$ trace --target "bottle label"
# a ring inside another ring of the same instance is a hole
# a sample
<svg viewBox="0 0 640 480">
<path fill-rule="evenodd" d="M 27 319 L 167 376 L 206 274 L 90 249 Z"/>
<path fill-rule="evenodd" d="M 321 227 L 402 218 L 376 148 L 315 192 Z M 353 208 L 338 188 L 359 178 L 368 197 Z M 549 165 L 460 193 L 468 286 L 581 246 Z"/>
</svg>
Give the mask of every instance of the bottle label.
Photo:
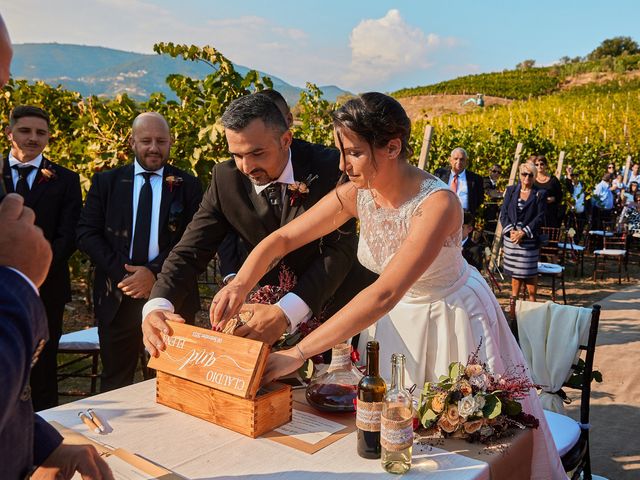
<svg viewBox="0 0 640 480">
<path fill-rule="evenodd" d="M 352 367 L 351 356 L 351 346 L 346 344 L 342 344 L 332 348 L 332 357 L 330 365 L 328 371 L 333 371 L 339 369 L 346 369 Z"/>
<path fill-rule="evenodd" d="M 391 415 L 381 417 L 381 434 L 380 439 L 381 445 L 385 450 L 395 452 L 403 450 L 412 446 L 414 438 L 411 410 L 407 408 L 395 408 L 390 411 Z M 405 416 L 399 410 L 405 410 L 408 412 Z"/>
<path fill-rule="evenodd" d="M 358 429 L 370 432 L 379 432 L 381 427 L 381 417 L 383 402 L 366 402 L 358 399 L 356 411 L 356 425 Z"/>
</svg>

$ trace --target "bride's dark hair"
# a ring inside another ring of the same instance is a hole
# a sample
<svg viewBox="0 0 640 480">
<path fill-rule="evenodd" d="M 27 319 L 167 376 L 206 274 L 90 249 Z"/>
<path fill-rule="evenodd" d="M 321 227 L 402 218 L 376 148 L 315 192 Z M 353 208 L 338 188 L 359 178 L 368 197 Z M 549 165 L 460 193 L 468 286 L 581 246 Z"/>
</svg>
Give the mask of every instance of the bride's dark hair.
<svg viewBox="0 0 640 480">
<path fill-rule="evenodd" d="M 350 130 L 367 142 L 372 149 L 386 146 L 389 141 L 398 137 L 402 143 L 401 147 L 400 158 L 405 160 L 413 154 L 413 150 L 409 143 L 411 131 L 411 122 L 401 104 L 393 98 L 384 94 L 376 92 L 368 92 L 350 100 L 333 113 L 333 124 L 336 131 L 342 128 Z M 341 138 L 339 134 L 337 136 L 341 153 L 344 154 Z"/>
</svg>

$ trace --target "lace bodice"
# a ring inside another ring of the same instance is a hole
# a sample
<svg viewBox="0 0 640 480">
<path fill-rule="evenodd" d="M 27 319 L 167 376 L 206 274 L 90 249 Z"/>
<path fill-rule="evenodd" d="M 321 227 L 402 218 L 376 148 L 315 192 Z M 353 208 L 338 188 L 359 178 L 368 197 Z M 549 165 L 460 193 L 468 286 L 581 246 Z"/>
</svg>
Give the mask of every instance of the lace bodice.
<svg viewBox="0 0 640 480">
<path fill-rule="evenodd" d="M 429 195 L 436 191 L 449 188 L 446 184 L 437 178 L 430 176 L 423 182 L 418 194 L 396 209 L 383 208 L 376 205 L 371 191 L 363 189 L 358 191 L 357 206 L 360 223 L 360 235 L 358 247 L 358 259 L 363 266 L 379 274 L 385 269 L 406 238 L 415 211 Z M 448 238 L 438 256 L 407 293 L 410 296 L 432 295 L 436 290 L 448 288 L 458 280 L 466 269 L 466 263 L 461 254 L 461 239 L 462 233 L 461 229 Z"/>
</svg>

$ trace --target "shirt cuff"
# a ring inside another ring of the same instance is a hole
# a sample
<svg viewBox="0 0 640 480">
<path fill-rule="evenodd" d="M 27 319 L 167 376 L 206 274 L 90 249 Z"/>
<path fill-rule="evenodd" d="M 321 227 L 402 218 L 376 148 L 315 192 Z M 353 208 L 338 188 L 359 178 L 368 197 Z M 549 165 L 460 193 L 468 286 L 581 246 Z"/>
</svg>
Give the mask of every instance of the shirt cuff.
<svg viewBox="0 0 640 480">
<path fill-rule="evenodd" d="M 312 312 L 308 306 L 300 297 L 293 293 L 286 293 L 275 305 L 282 309 L 289 322 L 289 326 L 287 332 L 291 333 L 295 332 L 300 324 L 308 320 L 312 316 Z"/>
<path fill-rule="evenodd" d="M 169 311 L 170 313 L 174 313 L 175 309 L 172 303 L 168 300 L 164 298 L 158 297 L 150 300 L 143 306 L 142 313 L 142 322 L 148 314 L 155 310 L 160 310 Z"/>
<path fill-rule="evenodd" d="M 225 285 L 225 286 L 238 274 L 234 273 L 230 273 L 223 278 L 223 285 Z"/>
<path fill-rule="evenodd" d="M 31 281 L 32 280 L 20 271 L 12 267 L 10 267 L 6 266 L 6 268 L 13 271 L 19 275 L 21 277 L 28 283 L 38 296 L 39 296 L 39 291 L 35 284 Z"/>
</svg>

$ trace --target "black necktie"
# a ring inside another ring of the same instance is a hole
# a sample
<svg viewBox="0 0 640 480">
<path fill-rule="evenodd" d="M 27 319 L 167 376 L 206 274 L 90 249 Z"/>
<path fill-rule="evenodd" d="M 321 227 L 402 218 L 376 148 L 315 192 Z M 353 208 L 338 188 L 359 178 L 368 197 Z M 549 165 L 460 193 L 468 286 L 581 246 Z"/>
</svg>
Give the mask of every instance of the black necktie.
<svg viewBox="0 0 640 480">
<path fill-rule="evenodd" d="M 29 193 L 30 189 L 27 178 L 31 171 L 38 168 L 32 165 L 20 166 L 16 164 L 11 167 L 17 171 L 19 177 L 16 185 L 15 192 L 24 197 Z"/>
<path fill-rule="evenodd" d="M 273 213 L 276 218 L 278 223 L 280 223 L 282 214 L 282 197 L 280 183 L 274 182 L 264 189 L 265 194 L 270 206 Z"/>
<path fill-rule="evenodd" d="M 139 196 L 138 203 L 133 243 L 132 258 L 133 265 L 143 265 L 148 262 L 152 206 L 153 194 L 150 179 L 154 173 L 148 172 L 141 173 L 145 178 L 145 182 L 141 189 Z"/>
</svg>

